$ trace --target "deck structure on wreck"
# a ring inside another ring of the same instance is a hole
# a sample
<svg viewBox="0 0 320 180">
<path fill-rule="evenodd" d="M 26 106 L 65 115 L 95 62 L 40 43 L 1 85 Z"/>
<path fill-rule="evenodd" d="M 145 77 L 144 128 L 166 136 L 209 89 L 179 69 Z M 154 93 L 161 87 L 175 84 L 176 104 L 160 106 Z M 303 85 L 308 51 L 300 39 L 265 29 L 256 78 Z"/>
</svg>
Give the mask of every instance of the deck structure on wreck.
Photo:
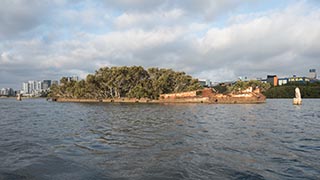
<svg viewBox="0 0 320 180">
<path fill-rule="evenodd" d="M 266 100 L 266 98 L 257 87 L 254 91 L 251 86 L 249 88 L 243 91 L 240 91 L 236 93 L 232 93 L 226 94 L 216 93 L 210 88 L 206 88 L 201 90 L 169 94 L 161 94 L 159 100 L 160 102 L 177 103 L 185 103 L 189 102 L 202 103 L 206 103 L 227 104 L 243 104 L 264 103 Z"/>
</svg>

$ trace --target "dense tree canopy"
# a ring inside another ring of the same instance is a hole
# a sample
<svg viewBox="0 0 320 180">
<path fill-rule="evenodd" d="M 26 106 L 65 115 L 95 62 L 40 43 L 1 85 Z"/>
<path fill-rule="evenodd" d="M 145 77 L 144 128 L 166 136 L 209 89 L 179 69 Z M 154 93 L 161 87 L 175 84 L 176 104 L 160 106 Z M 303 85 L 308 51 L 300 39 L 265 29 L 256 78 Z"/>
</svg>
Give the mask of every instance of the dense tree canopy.
<svg viewBox="0 0 320 180">
<path fill-rule="evenodd" d="M 214 86 L 214 88 L 217 92 L 222 93 L 236 93 L 246 89 L 249 87 L 252 87 L 253 89 L 258 88 L 263 92 L 267 91 L 271 86 L 269 83 L 262 83 L 262 82 L 257 80 L 243 81 L 239 80 L 238 82 L 232 83 L 228 85 L 222 85 Z"/>
<path fill-rule="evenodd" d="M 188 91 L 200 89 L 201 87 L 197 79 L 193 79 L 191 76 L 187 75 L 183 72 L 176 72 L 170 69 L 150 68 L 147 70 L 140 66 L 134 66 L 130 67 L 124 66 L 122 67 L 103 67 L 96 71 L 95 74 L 89 74 L 85 80 L 77 81 L 70 81 L 66 78 L 61 78 L 59 86 L 53 86 L 51 96 L 59 97 L 78 98 L 93 98 L 97 99 L 110 98 L 119 98 L 123 97 L 136 98 L 146 98 L 157 99 L 161 93 L 172 93 Z"/>
<path fill-rule="evenodd" d="M 308 83 L 304 84 L 298 83 L 291 83 L 285 85 L 273 87 L 268 90 L 264 93 L 267 97 L 268 98 L 291 98 L 295 97 L 295 88 L 298 87 L 299 87 L 301 93 L 301 97 L 304 98 L 320 98 L 320 83 Z"/>
<path fill-rule="evenodd" d="M 262 92 L 264 92 L 270 88 L 272 86 L 268 83 L 262 83 L 262 82 L 257 80 L 243 81 L 240 80 L 236 82 L 236 83 L 229 87 L 227 89 L 228 92 L 232 92 L 232 93 L 244 90 L 250 87 L 254 88 L 254 89 L 258 87 Z"/>
</svg>

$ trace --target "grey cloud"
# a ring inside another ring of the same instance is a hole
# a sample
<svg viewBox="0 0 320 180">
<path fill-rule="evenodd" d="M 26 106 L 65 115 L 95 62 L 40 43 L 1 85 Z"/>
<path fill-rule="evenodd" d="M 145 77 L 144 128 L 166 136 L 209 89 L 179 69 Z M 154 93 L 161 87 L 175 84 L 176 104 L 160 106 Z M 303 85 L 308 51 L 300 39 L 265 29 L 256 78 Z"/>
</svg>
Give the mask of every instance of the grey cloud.
<svg viewBox="0 0 320 180">
<path fill-rule="evenodd" d="M 206 20 L 211 20 L 215 18 L 219 15 L 223 13 L 229 12 L 240 5 L 251 1 L 249 0 L 241 0 L 243 1 L 237 0 L 225 0 L 221 1 L 203 0 L 187 0 L 183 1 L 175 1 L 175 6 L 177 7 L 181 7 L 187 11 L 191 16 L 197 15 L 202 17 Z"/>
<path fill-rule="evenodd" d="M 45 0 L 41 1 L 33 0 L 26 1 L 22 0 L 2 0 L 0 7 L 0 39 L 4 39 L 17 38 L 23 36 L 28 37 L 27 33 L 42 25 L 47 26 L 49 25 L 48 21 L 55 24 L 57 26 L 66 26 L 71 24 L 75 27 L 82 28 L 88 28 L 92 26 L 96 28 L 103 28 L 106 26 L 104 18 L 103 20 L 104 13 L 98 13 L 94 11 L 94 9 L 87 11 L 80 12 L 74 11 L 59 11 L 57 7 L 76 6 L 82 3 L 85 4 L 90 4 L 91 8 L 101 8 L 90 1 L 73 1 L 55 0 L 51 1 Z M 233 1 L 229 0 L 225 1 L 195 0 L 179 1 L 160 1 L 138 0 L 104 0 L 103 2 L 108 10 L 119 12 L 127 12 L 131 15 L 130 13 L 135 12 L 139 14 L 161 11 L 164 12 L 176 9 L 184 11 L 191 16 L 195 15 L 195 14 L 207 16 L 213 16 L 227 10 L 230 10 L 240 4 L 238 1 Z M 171 21 L 164 21 L 163 24 L 169 23 Z M 150 20 L 155 23 L 158 21 Z M 38 35 L 36 31 L 34 36 Z M 103 12 L 102 8 L 99 12 Z M 83 25 L 79 25 L 80 21 Z M 79 23 L 75 23 L 77 20 Z"/>
<path fill-rule="evenodd" d="M 126 12 L 145 12 L 147 13 L 153 11 L 165 10 L 176 9 L 181 9 L 187 12 L 187 16 L 199 16 L 205 18 L 203 19 L 211 20 L 222 13 L 225 13 L 231 11 L 235 8 L 244 3 L 248 2 L 252 3 L 252 0 L 221 0 L 216 1 L 208 0 L 186 0 L 182 1 L 178 0 L 156 0 L 152 1 L 148 0 L 104 0 L 106 7 L 119 9 Z"/>
<path fill-rule="evenodd" d="M 32 0 L 28 1 L 20 0 L 4 0 L 0 2 L 0 24 L 1 22 L 0 31 L 0 39 L 14 38 L 18 36 L 35 28 L 41 24 L 42 19 L 48 11 L 48 4 L 44 1 L 40 1 Z"/>
<path fill-rule="evenodd" d="M 64 21 L 64 17 L 59 17 L 59 14 L 63 12 L 65 7 L 72 6 L 81 2 L 70 0 L 71 1 L 61 0 L 2 0 L 0 3 L 0 40 L 25 39 L 30 39 L 34 37 L 39 37 L 43 34 L 49 33 L 46 31 L 52 31 L 55 27 L 54 31 L 59 31 L 61 27 L 57 28 L 59 24 L 56 22 Z"/>
<path fill-rule="evenodd" d="M 129 11 L 152 11 L 157 9 L 165 5 L 167 1 L 153 0 L 104 0 L 104 3 L 107 8 L 111 8 L 111 9 L 115 8 L 120 10 Z"/>
<path fill-rule="evenodd" d="M 124 13 L 116 18 L 114 21 L 114 23 L 116 27 L 121 29 L 134 28 L 151 29 L 164 26 L 174 26 L 178 24 L 180 25 L 188 23 L 190 23 L 190 20 L 184 16 L 184 11 L 180 9 L 171 9 L 173 10 L 160 11 L 156 11 L 149 13 Z"/>
</svg>

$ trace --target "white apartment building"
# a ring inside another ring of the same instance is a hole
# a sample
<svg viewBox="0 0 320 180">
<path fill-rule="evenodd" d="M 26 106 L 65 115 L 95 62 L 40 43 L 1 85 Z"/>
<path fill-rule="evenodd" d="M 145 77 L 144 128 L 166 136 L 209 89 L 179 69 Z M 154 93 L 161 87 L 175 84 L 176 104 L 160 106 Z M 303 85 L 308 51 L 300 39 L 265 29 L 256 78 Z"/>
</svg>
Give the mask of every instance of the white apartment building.
<svg viewBox="0 0 320 180">
<path fill-rule="evenodd" d="M 14 96 L 15 94 L 14 90 L 11 88 L 4 88 L 0 89 L 0 95 L 3 96 Z"/>
<path fill-rule="evenodd" d="M 49 86 L 47 82 L 45 88 L 44 85 L 44 81 L 40 81 L 30 80 L 30 81 L 22 83 L 22 86 L 21 93 L 28 96 L 35 96 L 40 95 L 40 93 L 46 90 L 50 87 L 50 84 Z"/>
</svg>

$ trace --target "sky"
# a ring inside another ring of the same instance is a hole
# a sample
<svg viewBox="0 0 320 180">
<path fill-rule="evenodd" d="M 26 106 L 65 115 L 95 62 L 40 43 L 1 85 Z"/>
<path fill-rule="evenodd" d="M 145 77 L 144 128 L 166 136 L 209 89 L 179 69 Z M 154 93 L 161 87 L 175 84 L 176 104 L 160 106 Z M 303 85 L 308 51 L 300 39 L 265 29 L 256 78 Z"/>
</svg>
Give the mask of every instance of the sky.
<svg viewBox="0 0 320 180">
<path fill-rule="evenodd" d="M 240 77 L 257 78 L 264 78 L 271 73 L 279 77 L 302 76 L 308 76 L 309 68 L 314 68 L 320 71 L 320 2 L 315 0 L 179 0 L 32 0 L 1 0 L 0 5 L 0 87 L 11 87 L 20 90 L 22 82 L 30 80 L 43 80 L 47 79 L 58 80 L 63 76 L 69 76 L 76 75 L 82 78 L 103 66 L 134 66 L 170 68 L 176 71 L 183 71 L 196 78 L 207 79 L 216 82 L 235 80 Z"/>
</svg>

